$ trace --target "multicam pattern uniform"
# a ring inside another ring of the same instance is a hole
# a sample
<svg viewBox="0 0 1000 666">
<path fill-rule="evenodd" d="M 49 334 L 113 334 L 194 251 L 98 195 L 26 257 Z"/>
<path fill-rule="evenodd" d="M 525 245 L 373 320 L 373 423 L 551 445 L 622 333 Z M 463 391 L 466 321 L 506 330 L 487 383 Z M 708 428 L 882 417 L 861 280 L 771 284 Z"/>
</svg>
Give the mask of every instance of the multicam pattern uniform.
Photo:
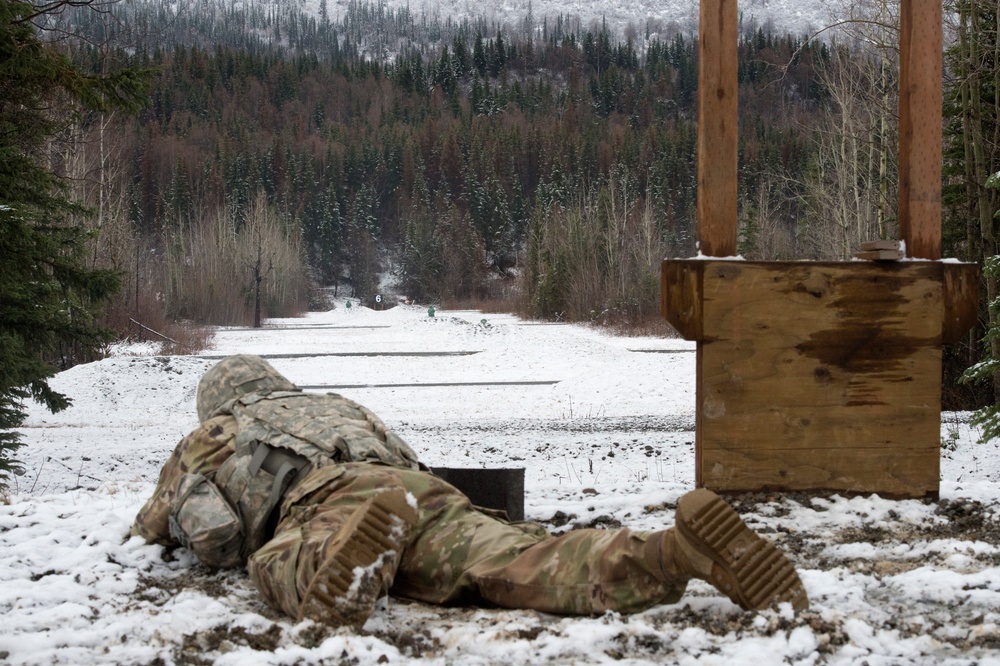
<svg viewBox="0 0 1000 666">
<path fill-rule="evenodd" d="M 419 520 L 402 551 L 381 570 L 382 591 L 431 603 L 489 604 L 567 614 L 589 614 L 607 611 L 635 612 L 660 603 L 675 603 L 684 591 L 685 583 L 667 576 L 661 566 L 660 533 L 585 529 L 553 537 L 543 527 L 528 523 L 509 523 L 477 509 L 457 489 L 428 472 L 369 462 L 353 462 L 317 467 L 288 492 L 281 505 L 280 521 L 271 540 L 250 556 L 247 566 L 251 577 L 268 602 L 297 618 L 300 600 L 326 555 L 324 550 L 345 520 L 366 500 L 389 489 L 403 488 L 419 506 Z M 133 532 L 152 542 L 176 545 L 170 534 L 167 520 L 179 478 L 188 471 L 211 475 L 234 452 L 238 431 L 237 418 L 225 414 L 212 417 L 182 440 L 161 473 L 157 489 L 137 517 Z M 329 395 L 330 414 L 343 413 L 346 401 L 339 396 Z M 338 431 L 350 446 L 349 427 Z M 376 426 L 372 422 L 365 437 L 370 437 Z"/>
<path fill-rule="evenodd" d="M 310 394 L 297 391 L 279 391 L 265 394 L 255 393 L 242 397 L 224 408 L 237 418 L 236 452 L 241 452 L 255 441 L 266 442 L 272 446 L 291 450 L 303 455 L 317 466 L 346 462 L 376 462 L 403 468 L 420 469 L 417 457 L 408 444 L 392 431 L 372 412 L 360 404 L 336 394 Z"/>
</svg>

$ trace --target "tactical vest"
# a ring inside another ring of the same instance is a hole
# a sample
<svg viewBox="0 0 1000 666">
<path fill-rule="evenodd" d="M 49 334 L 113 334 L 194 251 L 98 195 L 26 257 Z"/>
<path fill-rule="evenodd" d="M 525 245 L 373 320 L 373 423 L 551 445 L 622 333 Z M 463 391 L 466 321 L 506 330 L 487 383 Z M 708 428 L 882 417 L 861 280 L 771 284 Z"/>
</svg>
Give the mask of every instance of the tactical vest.
<svg viewBox="0 0 1000 666">
<path fill-rule="evenodd" d="M 307 394 L 295 391 L 248 394 L 234 401 L 230 410 L 237 422 L 235 453 L 223 463 L 212 480 L 200 475 L 186 475 L 180 482 L 170 521 L 171 533 L 183 544 L 192 549 L 204 564 L 216 567 L 240 566 L 270 538 L 276 525 L 281 501 L 287 491 L 313 470 L 328 465 L 349 462 L 371 462 L 418 470 L 420 465 L 412 449 L 367 408 L 336 394 Z"/>
</svg>

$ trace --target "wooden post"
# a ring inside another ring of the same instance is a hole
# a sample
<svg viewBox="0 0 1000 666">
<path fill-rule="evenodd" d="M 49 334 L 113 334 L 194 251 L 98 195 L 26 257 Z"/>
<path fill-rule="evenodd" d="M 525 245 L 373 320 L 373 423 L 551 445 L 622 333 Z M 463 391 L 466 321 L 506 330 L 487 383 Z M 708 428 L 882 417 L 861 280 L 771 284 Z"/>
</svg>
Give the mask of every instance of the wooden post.
<svg viewBox="0 0 1000 666">
<path fill-rule="evenodd" d="M 942 86 L 942 6 L 941 0 L 900 0 L 900 100 L 899 209 L 900 231 L 909 257 L 936 260 L 941 259 L 941 180 Z"/>
<path fill-rule="evenodd" d="M 700 5 L 699 48 L 700 69 L 699 73 L 698 178 L 698 197 L 697 204 L 699 249 L 702 254 L 717 257 L 734 256 L 737 252 L 737 93 L 737 55 L 737 0 L 703 0 Z"/>
</svg>

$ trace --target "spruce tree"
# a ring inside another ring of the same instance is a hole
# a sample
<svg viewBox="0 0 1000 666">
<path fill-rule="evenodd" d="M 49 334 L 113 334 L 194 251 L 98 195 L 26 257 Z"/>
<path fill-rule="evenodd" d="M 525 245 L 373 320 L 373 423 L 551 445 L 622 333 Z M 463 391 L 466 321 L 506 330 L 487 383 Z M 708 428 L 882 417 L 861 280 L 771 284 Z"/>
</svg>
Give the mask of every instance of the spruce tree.
<svg viewBox="0 0 1000 666">
<path fill-rule="evenodd" d="M 45 148 L 61 127 L 82 111 L 137 108 L 145 91 L 144 73 L 128 69 L 108 76 L 92 76 L 78 69 L 54 44 L 42 42 L 34 23 L 49 13 L 61 11 L 71 3 L 6 0 L 0 4 L 0 144 L 0 362 L 0 489 L 4 488 L 11 472 L 21 469 L 13 455 L 21 445 L 16 429 L 24 422 L 24 400 L 32 398 L 54 412 L 69 406 L 69 398 L 52 389 L 47 382 L 59 369 L 87 357 L 106 337 L 94 322 L 95 308 L 118 287 L 118 276 L 108 271 L 86 269 L 82 259 L 85 231 L 67 220 L 86 211 L 67 197 L 66 187 L 45 158 Z"/>
</svg>

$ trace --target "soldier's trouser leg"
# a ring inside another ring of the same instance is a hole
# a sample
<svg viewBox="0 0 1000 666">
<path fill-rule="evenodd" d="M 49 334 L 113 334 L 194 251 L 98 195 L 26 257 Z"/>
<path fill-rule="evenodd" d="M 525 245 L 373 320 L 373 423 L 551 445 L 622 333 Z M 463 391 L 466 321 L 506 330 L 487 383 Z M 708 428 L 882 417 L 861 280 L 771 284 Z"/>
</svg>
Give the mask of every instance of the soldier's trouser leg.
<svg viewBox="0 0 1000 666">
<path fill-rule="evenodd" d="M 401 472 L 402 480 L 420 500 L 421 520 L 403 556 L 392 591 L 399 595 L 434 603 L 488 603 L 507 608 L 523 608 L 563 614 L 592 614 L 607 611 L 633 612 L 679 600 L 686 586 L 686 578 L 664 577 L 659 558 L 659 540 L 651 533 L 626 530 L 577 530 L 554 537 L 538 524 L 502 522 L 473 509 L 463 495 L 440 479 L 413 478 L 409 472 Z"/>
<path fill-rule="evenodd" d="M 700 488 L 679 498 L 675 528 L 652 533 L 623 530 L 579 530 L 527 544 L 509 531 L 510 526 L 479 523 L 471 544 L 464 575 L 473 581 L 482 597 L 500 606 L 533 608 L 544 611 L 580 613 L 612 610 L 632 613 L 656 604 L 678 601 L 689 578 L 698 578 L 710 582 L 744 609 L 763 609 L 776 602 L 789 602 L 795 611 L 808 608 L 808 596 L 792 563 L 780 550 L 750 529 L 719 495 Z"/>
<path fill-rule="evenodd" d="M 608 611 L 637 612 L 658 604 L 677 602 L 686 588 L 686 579 L 667 581 L 658 576 L 659 568 L 650 555 L 649 533 L 621 529 L 617 530 L 583 529 L 525 544 L 519 537 L 486 524 L 479 530 L 472 546 L 466 575 L 474 580 L 481 596 L 495 605 L 514 608 L 523 607 L 554 613 L 590 614 Z M 498 541 L 509 545 L 494 551 L 493 545 Z"/>
<path fill-rule="evenodd" d="M 472 508 L 466 496 L 432 474 L 365 464 L 347 464 L 309 475 L 299 500 L 288 510 L 271 541 L 249 559 L 250 575 L 269 602 L 297 618 L 302 615 L 303 598 L 316 588 L 317 574 L 326 568 L 345 528 L 366 521 L 357 514 L 375 501 L 383 504 L 380 515 L 408 513 L 399 498 L 415 499 L 420 512 L 407 518 L 408 534 L 400 534 L 391 557 L 381 558 L 370 581 L 381 595 L 387 591 L 431 603 L 489 603 L 508 608 L 526 608 L 555 613 L 589 614 L 607 611 L 633 612 L 679 600 L 690 577 L 708 579 L 745 608 L 760 608 L 778 599 L 803 609 L 808 603 L 800 581 L 787 559 L 751 532 L 721 498 L 700 489 L 682 497 L 676 520 L 683 531 L 578 530 L 554 537 L 538 524 L 502 522 Z M 726 527 L 722 536 L 716 533 L 716 522 Z"/>
<path fill-rule="evenodd" d="M 345 473 L 338 469 L 331 469 L 327 479 L 301 503 L 293 506 L 279 525 L 273 538 L 249 558 L 248 569 L 251 577 L 268 602 L 296 618 L 308 617 L 334 624 L 363 625 L 378 597 L 388 593 L 411 529 L 418 513 L 408 505 L 405 489 L 391 468 L 368 465 L 364 474 Z"/>
</svg>

